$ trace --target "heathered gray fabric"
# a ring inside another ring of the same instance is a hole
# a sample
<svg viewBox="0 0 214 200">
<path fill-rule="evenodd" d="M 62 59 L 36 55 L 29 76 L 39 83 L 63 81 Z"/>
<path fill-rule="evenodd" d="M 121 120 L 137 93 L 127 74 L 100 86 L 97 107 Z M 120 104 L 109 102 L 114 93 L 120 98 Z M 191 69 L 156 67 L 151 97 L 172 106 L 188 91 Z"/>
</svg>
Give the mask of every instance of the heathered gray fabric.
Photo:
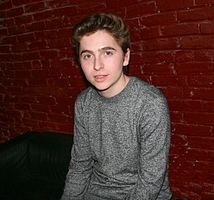
<svg viewBox="0 0 214 200">
<path fill-rule="evenodd" d="M 90 87 L 81 93 L 78 97 L 75 106 L 75 122 L 74 143 L 71 154 L 71 160 L 68 174 L 66 180 L 64 192 L 61 200 L 157 200 L 168 200 L 171 196 L 168 180 L 168 153 L 170 145 L 170 125 L 168 108 L 165 99 L 158 89 L 134 77 L 130 77 L 128 84 L 122 92 L 111 98 L 105 98 L 99 95 L 96 90 Z"/>
</svg>

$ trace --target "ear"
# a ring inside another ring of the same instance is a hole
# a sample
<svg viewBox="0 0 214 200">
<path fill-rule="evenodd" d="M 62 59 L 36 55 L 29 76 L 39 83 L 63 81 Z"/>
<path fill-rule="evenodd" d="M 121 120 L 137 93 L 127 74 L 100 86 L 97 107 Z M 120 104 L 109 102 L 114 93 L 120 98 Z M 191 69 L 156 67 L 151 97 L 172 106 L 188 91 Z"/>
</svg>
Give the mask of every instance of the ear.
<svg viewBox="0 0 214 200">
<path fill-rule="evenodd" d="M 127 66 L 129 64 L 130 58 L 130 50 L 131 49 L 127 48 L 127 51 L 124 55 L 124 57 L 123 66 Z"/>
</svg>

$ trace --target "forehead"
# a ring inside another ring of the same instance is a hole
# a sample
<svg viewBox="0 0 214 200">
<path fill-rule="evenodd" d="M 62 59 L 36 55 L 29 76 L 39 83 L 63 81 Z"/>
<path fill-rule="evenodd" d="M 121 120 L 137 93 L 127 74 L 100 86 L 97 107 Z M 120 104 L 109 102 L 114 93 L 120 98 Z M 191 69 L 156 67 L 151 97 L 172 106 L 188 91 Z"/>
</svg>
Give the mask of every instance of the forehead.
<svg viewBox="0 0 214 200">
<path fill-rule="evenodd" d="M 108 32 L 104 30 L 99 30 L 95 32 L 88 35 L 83 36 L 80 40 L 80 49 L 96 49 L 101 48 L 107 46 L 111 46 L 115 48 L 120 48 L 120 47 L 116 39 Z"/>
</svg>

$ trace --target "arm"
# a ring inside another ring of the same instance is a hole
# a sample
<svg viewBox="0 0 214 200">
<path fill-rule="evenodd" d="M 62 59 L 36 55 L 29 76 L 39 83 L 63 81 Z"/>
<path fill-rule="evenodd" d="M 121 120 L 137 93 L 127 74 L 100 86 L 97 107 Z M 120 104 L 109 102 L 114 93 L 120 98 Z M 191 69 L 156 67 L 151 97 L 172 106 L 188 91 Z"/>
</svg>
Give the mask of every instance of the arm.
<svg viewBox="0 0 214 200">
<path fill-rule="evenodd" d="M 153 101 L 150 101 L 143 111 L 141 115 L 139 135 L 139 161 L 138 180 L 128 199 L 131 200 L 155 200 L 159 194 L 164 181 L 167 175 L 168 161 L 168 155 L 170 144 L 170 123 L 169 114 L 166 102 L 162 99 L 158 99 Z"/>
<path fill-rule="evenodd" d="M 74 127 L 74 142 L 71 153 L 71 159 L 70 163 L 69 170 L 66 177 L 64 192 L 62 196 L 61 200 L 82 200 L 85 192 L 89 183 L 90 177 L 92 170 L 92 160 L 90 152 L 90 148 L 88 140 L 88 136 L 85 129 L 82 110 L 80 103 L 77 102 L 75 105 Z"/>
</svg>

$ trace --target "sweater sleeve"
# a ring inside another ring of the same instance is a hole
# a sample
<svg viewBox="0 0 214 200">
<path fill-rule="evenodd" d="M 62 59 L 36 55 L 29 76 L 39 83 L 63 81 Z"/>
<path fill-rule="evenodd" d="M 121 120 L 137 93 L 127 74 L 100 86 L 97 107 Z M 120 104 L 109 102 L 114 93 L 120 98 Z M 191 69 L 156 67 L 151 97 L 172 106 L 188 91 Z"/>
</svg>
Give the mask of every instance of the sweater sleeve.
<svg viewBox="0 0 214 200">
<path fill-rule="evenodd" d="M 68 172 L 66 178 L 64 192 L 61 198 L 61 200 L 82 200 L 87 189 L 92 171 L 92 164 L 91 152 L 88 140 L 88 135 L 84 125 L 83 114 L 83 110 L 80 99 L 79 101 L 78 99 L 75 105 L 74 126 L 74 141 L 71 153 L 71 159 Z"/>
<path fill-rule="evenodd" d="M 146 105 L 142 111 L 141 116 L 139 132 L 139 159 L 138 180 L 135 186 L 131 192 L 127 200 L 154 200 L 161 196 L 160 191 L 163 186 L 164 179 L 167 177 L 168 159 L 168 155 L 170 144 L 170 123 L 169 114 L 166 102 L 164 98 L 158 98 L 151 101 Z M 170 197 L 163 197 L 160 199 L 167 199 Z"/>
</svg>

